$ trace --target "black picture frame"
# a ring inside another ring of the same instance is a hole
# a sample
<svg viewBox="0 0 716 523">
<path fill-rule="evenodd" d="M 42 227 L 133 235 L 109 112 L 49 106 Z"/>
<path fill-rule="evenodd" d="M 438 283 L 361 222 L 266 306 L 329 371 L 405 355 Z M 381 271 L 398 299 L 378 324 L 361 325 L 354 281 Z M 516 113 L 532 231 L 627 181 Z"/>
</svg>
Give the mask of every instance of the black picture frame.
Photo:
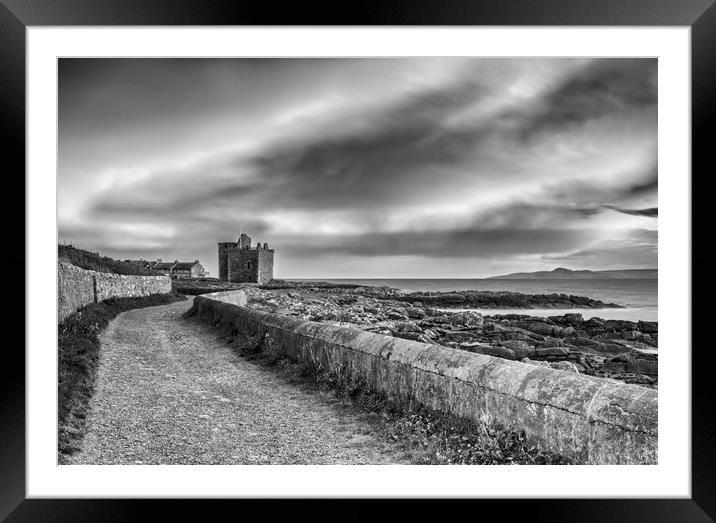
<svg viewBox="0 0 716 523">
<path fill-rule="evenodd" d="M 716 122 L 716 9 L 712 0 L 433 0 L 312 3 L 299 1 L 282 5 L 267 1 L 147 0 L 0 0 L 0 132 L 7 151 L 4 158 L 25 172 L 25 30 L 28 26 L 137 25 L 457 25 L 689 26 L 691 30 L 692 90 L 692 174 L 692 231 L 692 281 L 696 277 L 700 296 L 710 296 L 713 285 L 708 278 L 716 268 L 716 244 L 709 239 L 711 205 L 697 200 L 708 197 L 708 175 L 715 172 L 711 139 Z M 709 321 L 709 307 L 700 307 L 693 293 L 693 345 L 692 356 L 692 497 L 688 499 L 583 499 L 479 500 L 479 510 L 494 509 L 511 516 L 521 512 L 532 521 L 713 521 L 716 516 L 716 449 L 709 358 L 713 348 L 707 343 L 699 345 L 696 336 Z M 142 520 L 152 517 L 150 509 L 159 509 L 165 519 L 177 514 L 182 521 L 198 514 L 200 520 L 211 520 L 214 509 L 236 511 L 239 502 L 245 510 L 258 502 L 252 501 L 129 500 L 25 499 L 25 356 L 15 348 L 13 354 L 6 354 L 6 369 L 2 381 L 0 468 L 0 517 L 12 521 L 83 521 Z M 17 248 L 0 258 L 4 270 L 17 274 L 19 266 L 25 267 L 25 251 Z M 403 505 L 403 517 L 426 511 L 423 500 L 415 500 Z M 304 501 L 293 501 L 290 507 L 271 499 L 271 510 L 303 507 Z M 362 510 L 344 506 L 336 509 L 357 518 Z M 457 514 L 461 507 L 451 500 L 448 514 Z M 333 519 L 336 512 L 329 510 L 325 513 Z M 17 302 L 11 312 L 17 316 Z M 668 350 L 690 350 L 683 347 Z M 33 277 L 25 271 L 25 279 Z"/>
</svg>

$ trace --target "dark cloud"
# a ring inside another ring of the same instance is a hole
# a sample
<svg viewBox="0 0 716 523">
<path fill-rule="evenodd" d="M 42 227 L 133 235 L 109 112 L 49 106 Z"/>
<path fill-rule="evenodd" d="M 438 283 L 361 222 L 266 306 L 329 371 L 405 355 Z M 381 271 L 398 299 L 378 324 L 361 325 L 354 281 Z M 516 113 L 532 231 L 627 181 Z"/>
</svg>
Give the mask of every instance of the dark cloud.
<svg viewBox="0 0 716 523">
<path fill-rule="evenodd" d="M 345 129 L 331 129 L 312 139 L 270 147 L 261 155 L 253 159 L 253 164 L 265 181 L 277 185 L 276 197 L 282 200 L 293 198 L 319 206 L 359 206 L 363 204 L 378 205 L 392 199 L 398 194 L 403 197 L 409 196 L 412 188 L 425 186 L 435 174 L 435 168 L 462 163 L 480 137 L 487 135 L 487 129 L 448 129 L 442 125 L 446 119 L 458 113 L 481 97 L 482 89 L 476 81 L 464 80 L 451 85 L 434 88 L 368 114 L 351 114 L 343 123 Z M 355 117 L 359 120 L 358 129 L 350 120 Z"/>
<path fill-rule="evenodd" d="M 302 256 L 344 255 L 362 257 L 389 256 L 414 256 L 434 258 L 446 257 L 455 258 L 488 258 L 498 256 L 507 256 L 566 251 L 582 245 L 594 238 L 594 231 L 583 229 L 527 229 L 497 230 L 458 229 L 447 231 L 410 231 L 353 235 L 342 235 L 278 237 L 275 244 L 282 246 L 283 251 Z"/>
<path fill-rule="evenodd" d="M 243 200 L 256 196 L 258 189 L 250 185 L 234 185 L 227 187 L 212 188 L 199 185 L 194 181 L 179 182 L 169 185 L 152 181 L 122 189 L 114 190 L 97 199 L 91 206 L 91 212 L 97 216 L 132 217 L 144 220 L 149 217 L 177 220 L 181 222 L 201 220 L 215 220 L 215 218 L 203 216 L 202 211 L 212 210 L 212 215 L 219 215 Z"/>
<path fill-rule="evenodd" d="M 613 205 L 603 205 L 604 209 L 609 209 L 625 214 L 637 216 L 658 217 L 658 208 L 634 209 L 628 209 L 620 207 Z"/>
<path fill-rule="evenodd" d="M 635 198 L 647 196 L 656 197 L 657 179 L 655 168 L 649 167 L 645 169 L 638 169 L 636 174 L 627 171 L 617 184 L 609 185 L 597 179 L 562 182 L 555 184 L 545 184 L 538 195 L 530 199 L 522 199 L 477 213 L 472 222 L 473 226 L 481 228 L 533 228 L 558 227 L 574 220 L 587 220 L 607 210 L 612 210 L 625 214 L 636 216 L 658 217 L 658 207 L 635 209 L 607 202 L 632 202 Z M 639 181 L 630 183 L 634 178 Z"/>
<path fill-rule="evenodd" d="M 656 110 L 657 98 L 657 60 L 652 58 L 637 59 L 596 60 L 564 81 L 539 101 L 536 107 L 520 126 L 523 139 L 529 139 L 540 133 L 550 132 L 610 114 L 649 108 Z"/>
<path fill-rule="evenodd" d="M 558 228 L 575 219 L 586 219 L 601 212 L 600 207 L 572 206 L 561 204 L 554 204 L 531 202 L 516 202 L 484 211 L 477 214 L 472 221 L 472 225 L 477 228 L 488 229 L 511 229 L 516 228 L 528 230 L 547 227 Z"/>
<path fill-rule="evenodd" d="M 656 168 L 654 168 L 653 172 L 645 181 L 628 186 L 625 192 L 626 197 L 639 196 L 655 193 L 658 188 L 658 178 Z"/>
</svg>

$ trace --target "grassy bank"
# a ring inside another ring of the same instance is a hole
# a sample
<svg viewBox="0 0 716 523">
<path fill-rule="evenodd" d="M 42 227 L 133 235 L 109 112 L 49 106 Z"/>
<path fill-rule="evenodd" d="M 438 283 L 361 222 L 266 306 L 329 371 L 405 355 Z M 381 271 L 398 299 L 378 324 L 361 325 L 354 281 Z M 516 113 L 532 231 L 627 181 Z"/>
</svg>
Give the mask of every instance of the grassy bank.
<svg viewBox="0 0 716 523">
<path fill-rule="evenodd" d="M 58 326 L 58 455 L 60 464 L 66 462 L 67 457 L 78 450 L 86 428 L 86 417 L 88 413 L 89 401 L 93 393 L 100 350 L 98 337 L 112 319 L 122 312 L 129 310 L 167 304 L 187 299 L 182 295 L 172 293 L 170 294 L 128 298 L 111 298 L 103 302 L 90 304 L 75 313 Z"/>
<path fill-rule="evenodd" d="M 360 413 L 382 438 L 392 442 L 411 455 L 415 464 L 577 464 L 573 459 L 541 450 L 527 442 L 523 432 L 498 430 L 455 416 L 394 399 L 370 390 L 365 384 L 348 376 L 332 374 L 308 364 L 294 362 L 283 357 L 274 350 L 269 340 L 260 337 L 249 338 L 233 332 L 226 339 L 242 357 L 249 358 L 272 368 L 288 381 L 316 393 L 340 400 L 344 406 Z"/>
<path fill-rule="evenodd" d="M 143 275 L 152 276 L 161 275 L 162 273 L 141 267 L 141 266 L 117 260 L 92 252 L 77 248 L 71 245 L 64 245 L 60 244 L 58 247 L 58 258 L 69 262 L 78 267 L 89 270 L 124 275 Z"/>
</svg>

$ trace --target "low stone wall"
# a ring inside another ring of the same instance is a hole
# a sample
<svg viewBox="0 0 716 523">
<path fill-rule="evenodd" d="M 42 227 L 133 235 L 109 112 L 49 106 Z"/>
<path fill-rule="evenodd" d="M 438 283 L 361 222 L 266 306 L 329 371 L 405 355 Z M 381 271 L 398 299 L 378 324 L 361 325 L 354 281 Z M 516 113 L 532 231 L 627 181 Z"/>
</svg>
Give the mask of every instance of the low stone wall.
<svg viewBox="0 0 716 523">
<path fill-rule="evenodd" d="M 590 464 L 657 464 L 657 391 L 616 381 L 556 370 L 458 350 L 268 313 L 246 307 L 247 299 L 242 290 L 196 296 L 192 312 L 202 319 L 253 335 L 268 335 L 277 351 L 294 360 L 308 362 L 336 374 L 349 373 L 376 391 L 496 427 L 523 430 L 531 441 L 545 450 L 552 450 Z"/>
<path fill-rule="evenodd" d="M 95 301 L 94 278 L 94 271 L 88 271 L 65 262 L 58 261 L 58 321 L 61 322 L 66 318 L 81 308 Z"/>
<path fill-rule="evenodd" d="M 96 288 L 96 301 L 102 301 L 112 297 L 134 297 L 145 296 L 153 294 L 163 294 L 171 292 L 171 278 L 168 276 L 161 276 L 121 275 L 109 273 L 98 273 L 95 274 Z"/>
<path fill-rule="evenodd" d="M 58 261 L 58 321 L 61 322 L 69 316 L 88 304 L 105 300 L 112 297 L 136 297 L 154 294 L 165 294 L 171 292 L 171 279 L 167 276 L 133 276 L 112 274 L 83 269 L 63 261 Z"/>
</svg>

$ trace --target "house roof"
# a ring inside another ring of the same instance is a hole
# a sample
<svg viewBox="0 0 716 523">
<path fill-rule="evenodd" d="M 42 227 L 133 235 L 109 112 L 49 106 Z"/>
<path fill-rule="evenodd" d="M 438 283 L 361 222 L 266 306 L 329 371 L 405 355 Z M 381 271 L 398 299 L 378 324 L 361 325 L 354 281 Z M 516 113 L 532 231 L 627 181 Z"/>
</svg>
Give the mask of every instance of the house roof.
<svg viewBox="0 0 716 523">
<path fill-rule="evenodd" d="M 173 269 L 189 269 L 193 267 L 199 263 L 198 261 L 194 261 L 190 262 L 178 262 L 174 265 Z"/>
<path fill-rule="evenodd" d="M 169 262 L 153 262 L 150 265 L 152 269 L 157 270 L 163 270 L 190 269 L 195 266 L 199 264 L 199 260 L 188 262 L 181 262 L 177 261 Z"/>
</svg>

